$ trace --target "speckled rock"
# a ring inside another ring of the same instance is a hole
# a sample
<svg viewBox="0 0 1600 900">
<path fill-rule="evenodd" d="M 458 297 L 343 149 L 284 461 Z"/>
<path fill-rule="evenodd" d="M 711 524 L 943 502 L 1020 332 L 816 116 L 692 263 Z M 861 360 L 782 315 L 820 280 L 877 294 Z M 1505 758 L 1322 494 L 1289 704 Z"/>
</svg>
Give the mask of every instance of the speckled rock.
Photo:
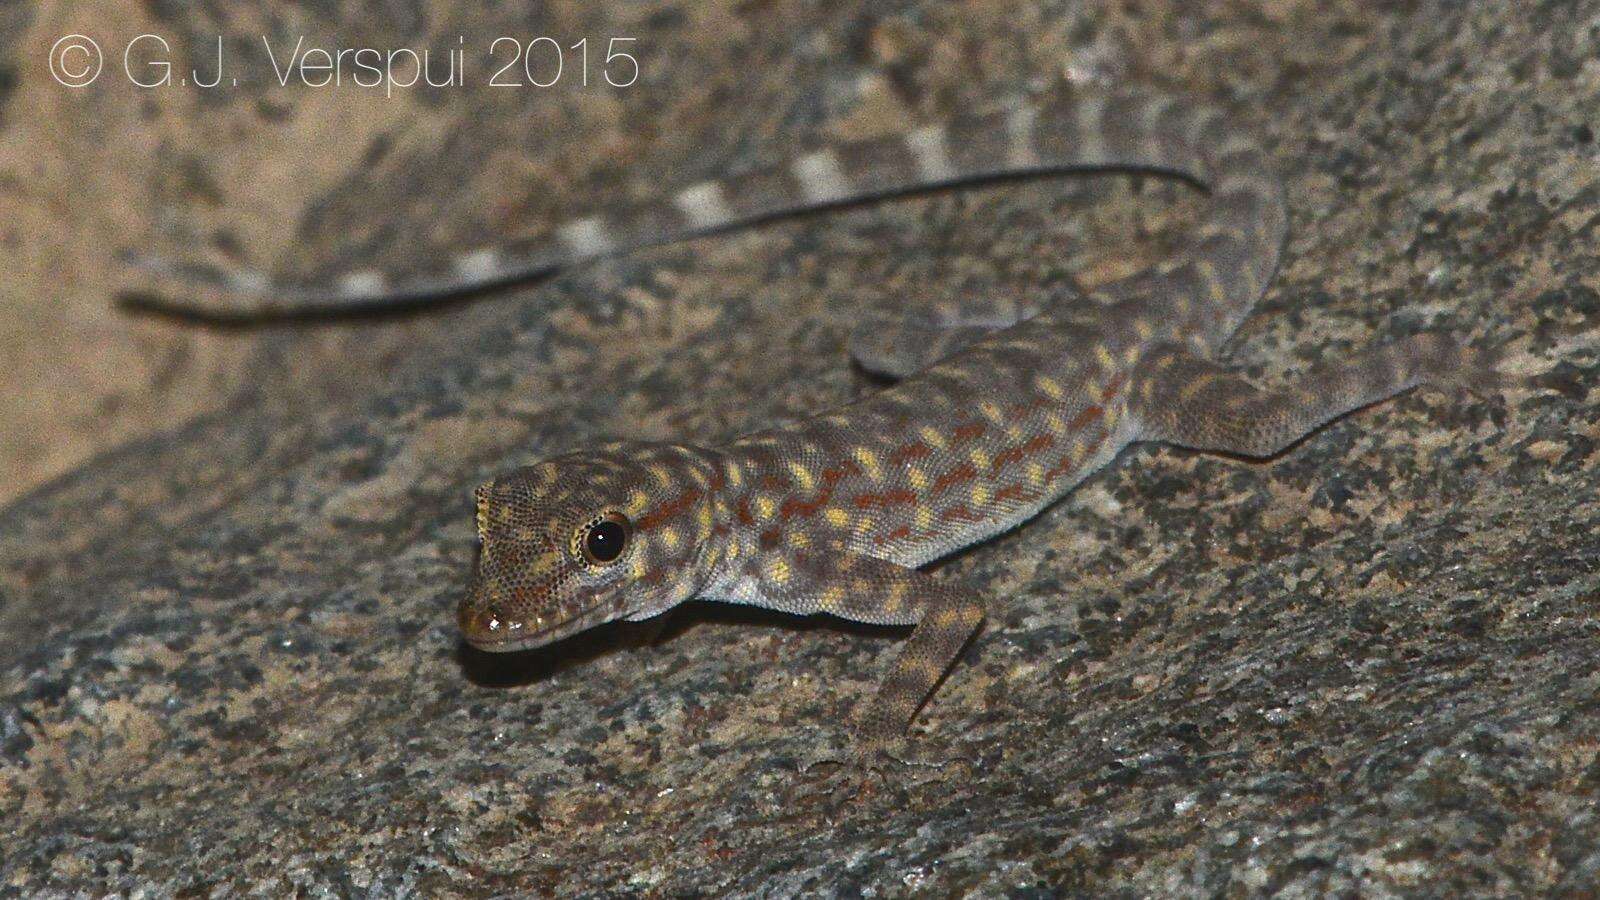
<svg viewBox="0 0 1600 900">
<path fill-rule="evenodd" d="M 470 488 L 491 473 L 607 435 L 708 441 L 874 389 L 842 356 L 855 309 L 920 293 L 1037 289 L 1057 278 L 1105 279 L 1160 257 L 1194 207 L 1178 189 L 1117 179 L 1037 181 L 861 208 L 646 252 L 403 323 L 336 323 L 342 354 L 302 354 L 312 328 L 274 329 L 260 340 L 255 386 L 216 414 L 107 454 L 4 509 L 0 524 L 0 884 L 18 893 L 478 895 L 483 893 L 1196 894 L 1587 894 L 1600 876 L 1600 572 L 1595 335 L 1600 328 L 1600 166 L 1592 129 L 1600 85 L 1600 3 L 1517 4 L 1284 2 L 1242 5 L 915 4 L 815 12 L 727 3 L 712 17 L 663 9 L 639 25 L 670 47 L 717 46 L 774 15 L 788 27 L 722 75 L 684 62 L 651 96 L 720 96 L 681 120 L 636 98 L 599 133 L 660 136 L 618 152 L 634 185 L 782 157 L 797 144 L 1010 101 L 1057 77 L 1153 81 L 1225 101 L 1271 145 L 1288 182 L 1295 231 L 1279 281 L 1235 343 L 1234 359 L 1265 380 L 1386 334 L 1450 327 L 1544 375 L 1546 390 L 1477 401 L 1415 394 L 1332 425 L 1269 465 L 1143 446 L 1031 524 L 939 566 L 995 600 L 989 624 L 918 722 L 923 747 L 968 761 L 845 800 L 818 794 L 795 763 L 871 689 L 898 635 L 698 603 L 678 611 L 660 641 L 612 626 L 541 651 L 491 658 L 463 649 L 450 618 L 471 566 Z M 422 225 L 408 221 L 363 245 L 332 203 L 310 254 L 387 253 Z M 605 184 L 615 158 L 563 160 L 574 184 Z M 361 388 L 302 390 L 297 366 Z M 403 216 L 428 216 L 427 197 L 412 197 Z"/>
</svg>

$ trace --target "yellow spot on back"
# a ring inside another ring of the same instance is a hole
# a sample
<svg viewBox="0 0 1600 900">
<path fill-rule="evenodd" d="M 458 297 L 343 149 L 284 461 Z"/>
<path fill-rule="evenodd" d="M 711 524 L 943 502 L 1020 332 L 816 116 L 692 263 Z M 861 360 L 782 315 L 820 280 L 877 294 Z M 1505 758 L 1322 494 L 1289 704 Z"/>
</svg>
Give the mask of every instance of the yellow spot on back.
<svg viewBox="0 0 1600 900">
<path fill-rule="evenodd" d="M 1180 401 L 1189 401 L 1214 381 L 1218 379 L 1216 375 L 1210 374 L 1205 374 L 1181 388 L 1179 396 Z"/>
<path fill-rule="evenodd" d="M 1226 297 L 1227 292 L 1219 277 L 1215 266 L 1210 260 L 1197 260 L 1196 264 L 1212 300 L 1219 302 L 1223 301 Z"/>
<path fill-rule="evenodd" d="M 906 473 L 909 483 L 914 490 L 921 491 L 926 489 L 927 485 L 927 477 L 925 472 L 919 468 L 915 467 L 908 467 Z"/>
<path fill-rule="evenodd" d="M 980 469 L 987 469 L 990 465 L 990 458 L 988 454 L 980 448 L 976 448 L 969 452 L 969 458 L 974 465 Z"/>
<path fill-rule="evenodd" d="M 931 527 L 934 520 L 934 513 L 932 508 L 927 506 L 920 506 L 915 509 L 913 516 L 913 520 L 916 527 L 923 529 Z"/>
<path fill-rule="evenodd" d="M 837 508 L 829 508 L 824 511 L 824 518 L 830 524 L 836 527 L 843 528 L 849 523 L 849 516 L 844 510 Z"/>
<path fill-rule="evenodd" d="M 930 426 L 925 426 L 919 429 L 919 434 L 923 440 L 937 449 L 942 450 L 948 448 L 948 443 L 945 438 L 940 432 Z"/>
<path fill-rule="evenodd" d="M 865 447 L 857 447 L 851 452 L 854 458 L 872 479 L 876 480 L 882 478 L 882 470 L 877 456 L 869 449 Z"/>
<path fill-rule="evenodd" d="M 973 486 L 970 493 L 970 497 L 972 504 L 976 507 L 982 507 L 988 504 L 991 498 L 991 493 L 989 488 L 983 484 L 978 484 Z"/>
<path fill-rule="evenodd" d="M 669 469 L 661 465 L 651 465 L 649 468 L 650 473 L 660 487 L 665 488 L 672 486 L 672 475 Z"/>
<path fill-rule="evenodd" d="M 649 498 L 646 492 L 641 489 L 635 489 L 630 495 L 624 510 L 630 517 L 636 517 L 642 513 L 648 506 L 649 502 Z"/>
<path fill-rule="evenodd" d="M 1133 320 L 1133 328 L 1141 342 L 1149 342 L 1153 335 L 1154 331 L 1152 326 L 1149 321 L 1140 317 Z"/>
<path fill-rule="evenodd" d="M 728 462 L 725 467 L 725 472 L 728 483 L 735 487 L 740 487 L 743 483 L 743 477 L 742 468 L 737 464 L 732 462 Z"/>
<path fill-rule="evenodd" d="M 1111 370 L 1115 368 L 1115 360 L 1108 348 L 1103 344 L 1097 344 L 1094 350 L 1097 360 L 1103 369 Z"/>
<path fill-rule="evenodd" d="M 815 479 L 809 470 L 801 463 L 791 461 L 788 466 L 802 490 L 809 491 L 813 490 L 815 485 Z"/>
<path fill-rule="evenodd" d="M 979 404 L 979 412 L 993 424 L 1000 425 L 1005 423 L 1005 417 L 1003 412 L 999 406 L 989 401 L 984 401 Z"/>
<path fill-rule="evenodd" d="M 760 518 L 767 519 L 772 518 L 776 511 L 776 503 L 771 497 L 764 495 L 759 495 L 756 499 L 755 503 L 757 513 Z"/>
<path fill-rule="evenodd" d="M 768 579 L 778 584 L 784 584 L 789 580 L 791 572 L 787 562 L 780 557 L 773 557 L 765 564 L 765 574 Z"/>
<path fill-rule="evenodd" d="M 1035 380 L 1036 386 L 1044 393 L 1052 399 L 1057 400 L 1062 400 L 1065 395 L 1065 390 L 1061 383 L 1051 378 L 1044 376 L 1037 376 Z"/>
<path fill-rule="evenodd" d="M 681 536 L 675 528 L 671 527 L 663 527 L 659 532 L 657 536 L 661 543 L 669 550 L 676 550 L 679 546 L 681 542 Z"/>
</svg>

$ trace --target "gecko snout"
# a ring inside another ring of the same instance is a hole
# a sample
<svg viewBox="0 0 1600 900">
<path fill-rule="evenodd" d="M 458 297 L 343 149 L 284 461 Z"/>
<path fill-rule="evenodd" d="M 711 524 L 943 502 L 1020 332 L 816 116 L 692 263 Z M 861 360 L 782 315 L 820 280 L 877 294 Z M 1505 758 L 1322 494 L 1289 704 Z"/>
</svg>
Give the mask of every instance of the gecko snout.
<svg viewBox="0 0 1600 900">
<path fill-rule="evenodd" d="M 465 601 L 458 610 L 458 624 L 463 634 L 470 643 L 477 644 L 486 640 L 492 640 L 495 633 L 499 631 L 503 618 L 497 605 L 480 605 Z"/>
</svg>

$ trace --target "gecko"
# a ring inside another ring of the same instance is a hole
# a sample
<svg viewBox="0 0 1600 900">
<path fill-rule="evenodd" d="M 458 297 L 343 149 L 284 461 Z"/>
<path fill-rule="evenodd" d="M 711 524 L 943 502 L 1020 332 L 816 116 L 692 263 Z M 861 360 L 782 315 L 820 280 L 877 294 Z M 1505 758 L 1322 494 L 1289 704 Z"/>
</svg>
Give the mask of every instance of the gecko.
<svg viewBox="0 0 1600 900">
<path fill-rule="evenodd" d="M 977 591 L 922 570 L 925 564 L 1028 521 L 1138 441 L 1255 458 L 1272 458 L 1330 420 L 1420 386 L 1482 392 L 1500 385 L 1493 355 L 1442 333 L 1424 333 L 1367 348 L 1319 366 L 1283 387 L 1258 387 L 1219 362 L 1219 350 L 1249 314 L 1274 274 L 1289 222 L 1283 191 L 1264 150 L 1213 107 L 1131 90 L 1057 97 L 1049 102 L 820 151 L 752 182 L 702 183 L 667 204 L 702 226 L 732 220 L 736 209 L 792 207 L 1010 172 L 1126 169 L 1172 174 L 1204 187 L 1208 201 L 1194 234 L 1164 266 L 1035 307 L 998 303 L 931 312 L 916 309 L 851 336 L 848 349 L 865 368 L 900 379 L 882 390 L 817 416 L 708 445 L 608 439 L 498 475 L 474 491 L 477 557 L 456 618 L 467 643 L 493 653 L 544 646 L 608 621 L 651 619 L 693 597 L 884 625 L 913 626 L 875 694 L 852 717 L 849 758 L 871 764 L 910 758 L 908 726 L 985 619 L 986 601 Z M 588 218 L 582 243 L 591 249 L 630 243 L 633 223 Z"/>
</svg>

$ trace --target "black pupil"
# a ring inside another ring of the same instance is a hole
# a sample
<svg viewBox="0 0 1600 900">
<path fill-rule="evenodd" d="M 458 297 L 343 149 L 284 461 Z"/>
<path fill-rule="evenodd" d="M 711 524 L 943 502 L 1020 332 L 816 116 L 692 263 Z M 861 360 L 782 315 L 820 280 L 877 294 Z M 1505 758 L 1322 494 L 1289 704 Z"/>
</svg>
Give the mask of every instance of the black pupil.
<svg viewBox="0 0 1600 900">
<path fill-rule="evenodd" d="M 624 529 L 619 523 L 610 520 L 600 522 L 591 529 L 585 539 L 586 550 L 593 559 L 600 562 L 609 562 L 616 559 L 622 551 L 626 537 Z"/>
</svg>

